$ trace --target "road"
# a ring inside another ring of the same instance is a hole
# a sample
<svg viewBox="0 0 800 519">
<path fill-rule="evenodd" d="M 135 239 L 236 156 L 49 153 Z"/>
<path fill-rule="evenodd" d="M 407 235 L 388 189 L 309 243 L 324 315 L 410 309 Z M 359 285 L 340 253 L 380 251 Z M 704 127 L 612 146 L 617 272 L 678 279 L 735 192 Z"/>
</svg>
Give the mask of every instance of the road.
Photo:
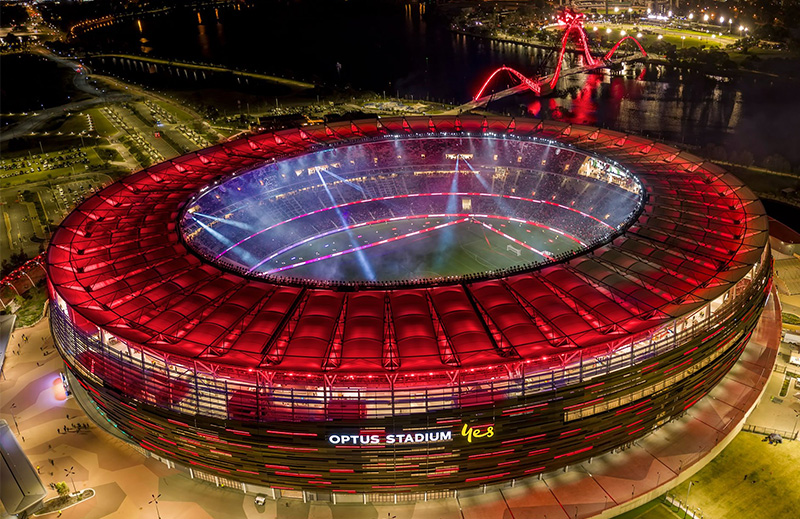
<svg viewBox="0 0 800 519">
<path fill-rule="evenodd" d="M 28 116 L 17 123 L 0 132 L 0 142 L 28 135 L 42 126 L 51 119 L 62 115 L 66 112 L 76 112 L 107 103 L 122 102 L 131 98 L 130 94 L 122 93 L 108 93 L 89 83 L 89 71 L 79 63 L 56 55 L 42 48 L 37 48 L 36 52 L 49 59 L 56 62 L 63 67 L 72 69 L 75 73 L 73 84 L 78 90 L 92 96 L 90 99 L 65 104 L 40 111 Z"/>
</svg>

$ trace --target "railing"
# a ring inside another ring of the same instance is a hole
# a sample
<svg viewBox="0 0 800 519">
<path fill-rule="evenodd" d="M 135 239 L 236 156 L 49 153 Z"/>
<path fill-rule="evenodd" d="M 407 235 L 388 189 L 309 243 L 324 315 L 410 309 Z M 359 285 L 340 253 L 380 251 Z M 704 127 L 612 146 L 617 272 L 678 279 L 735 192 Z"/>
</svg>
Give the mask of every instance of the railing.
<svg viewBox="0 0 800 519">
<path fill-rule="evenodd" d="M 451 409 L 474 405 L 488 405 L 501 400 L 532 396 L 589 380 L 597 376 L 628 368 L 682 346 L 691 339 L 699 339 L 711 332 L 725 329 L 728 320 L 736 320 L 749 301 L 765 288 L 770 262 L 765 262 L 753 281 L 736 299 L 719 308 L 713 317 L 658 341 L 643 341 L 606 358 L 585 358 L 581 352 L 566 366 L 548 366 L 521 363 L 518 374 L 492 381 L 484 372 L 483 379 L 470 379 L 476 374 L 464 373 L 446 385 L 433 378 L 426 380 L 427 386 L 420 386 L 421 379 L 412 384 L 378 387 L 380 376 L 374 388 L 339 386 L 322 374 L 296 374 L 293 379 L 280 372 L 271 372 L 271 378 L 250 374 L 250 378 L 229 377 L 222 366 L 217 373 L 204 372 L 199 360 L 193 365 L 167 364 L 123 344 L 124 351 L 103 343 L 97 337 L 78 330 L 56 304 L 51 305 L 51 323 L 57 345 L 74 369 L 99 384 L 106 384 L 138 400 L 185 414 L 198 414 L 250 421 L 315 421 L 339 418 L 376 418 Z M 674 321 L 666 329 L 677 329 Z"/>
<path fill-rule="evenodd" d="M 665 503 L 673 506 L 684 512 L 683 518 L 704 519 L 704 516 L 698 507 L 692 508 L 688 508 L 687 504 L 680 499 L 669 493 L 664 495 L 664 499 Z"/>
<path fill-rule="evenodd" d="M 779 434 L 781 438 L 787 440 L 796 441 L 800 433 L 796 430 L 791 432 L 779 429 L 761 427 L 749 424 L 745 424 L 742 429 L 743 431 L 758 434 L 770 435 L 771 434 Z"/>
</svg>

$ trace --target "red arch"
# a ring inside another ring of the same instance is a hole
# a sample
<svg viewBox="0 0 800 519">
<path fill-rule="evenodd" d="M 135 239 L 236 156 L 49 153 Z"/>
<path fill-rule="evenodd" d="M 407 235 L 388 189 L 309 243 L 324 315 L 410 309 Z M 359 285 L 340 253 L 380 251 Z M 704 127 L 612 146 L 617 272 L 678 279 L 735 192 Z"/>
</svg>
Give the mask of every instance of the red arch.
<svg viewBox="0 0 800 519">
<path fill-rule="evenodd" d="M 640 50 L 644 57 L 647 57 L 647 53 L 637 39 L 631 36 L 623 36 L 603 58 L 597 58 L 592 55 L 587 36 L 583 26 L 584 14 L 575 12 L 570 9 L 566 9 L 558 20 L 565 28 L 562 38 L 560 50 L 555 71 L 549 82 L 549 88 L 553 89 L 557 83 L 560 75 L 566 50 L 570 35 L 573 31 L 577 31 L 580 47 L 583 52 L 587 68 L 594 68 L 605 64 L 613 55 L 621 44 L 626 40 L 632 40 Z M 497 74 L 503 71 L 507 71 L 515 76 L 532 91 L 538 95 L 541 95 L 541 84 L 525 76 L 516 70 L 503 66 L 494 71 L 485 82 L 473 99 L 475 101 L 481 98 L 488 85 Z"/>
<path fill-rule="evenodd" d="M 474 101 L 482 97 L 483 93 L 489 84 L 496 75 L 501 72 L 506 71 L 510 73 L 516 77 L 531 90 L 538 95 L 541 94 L 541 87 L 538 83 L 512 68 L 506 66 L 502 66 L 493 72 L 487 79 L 478 92 L 474 97 Z"/>
<path fill-rule="evenodd" d="M 587 66 L 592 67 L 597 66 L 601 62 L 592 55 L 590 51 L 586 34 L 578 18 L 567 26 L 562 37 L 562 42 L 555 72 L 549 84 L 550 88 L 554 88 L 558 81 L 563 62 L 563 60 L 570 33 L 576 29 L 582 46 L 584 54 L 586 60 Z"/>
<path fill-rule="evenodd" d="M 620 45 L 626 40 L 632 40 L 637 46 L 644 57 L 648 57 L 646 52 L 639 41 L 635 38 L 631 36 L 625 36 L 617 42 L 608 53 L 604 56 L 603 60 L 609 60 L 613 55 Z"/>
</svg>

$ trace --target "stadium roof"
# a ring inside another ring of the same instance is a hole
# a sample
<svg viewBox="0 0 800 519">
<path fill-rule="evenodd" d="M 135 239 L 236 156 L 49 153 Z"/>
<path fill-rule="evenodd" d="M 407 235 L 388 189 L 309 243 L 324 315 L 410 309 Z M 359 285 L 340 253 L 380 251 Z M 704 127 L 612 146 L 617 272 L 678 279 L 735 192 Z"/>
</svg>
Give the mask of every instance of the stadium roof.
<svg viewBox="0 0 800 519">
<path fill-rule="evenodd" d="M 242 138 L 164 162 L 120 180 L 83 203 L 65 219 L 51 241 L 47 256 L 49 278 L 55 290 L 71 308 L 78 326 L 93 324 L 156 355 L 170 357 L 170 361 L 284 372 L 375 373 L 442 371 L 541 359 L 578 350 L 602 354 L 676 317 L 687 314 L 730 289 L 759 260 L 768 238 L 767 218 L 757 197 L 732 175 L 702 159 L 654 141 L 617 132 L 551 121 L 471 116 L 384 118 L 291 129 Z M 340 143 L 389 134 L 428 134 L 441 132 L 490 133 L 551 138 L 614 159 L 639 177 L 649 197 L 643 212 L 622 236 L 594 251 L 553 266 L 500 279 L 425 288 L 351 291 L 283 285 L 236 275 L 197 257 L 181 241 L 177 220 L 188 199 L 203 186 L 271 159 L 306 151 L 321 143 Z"/>
</svg>

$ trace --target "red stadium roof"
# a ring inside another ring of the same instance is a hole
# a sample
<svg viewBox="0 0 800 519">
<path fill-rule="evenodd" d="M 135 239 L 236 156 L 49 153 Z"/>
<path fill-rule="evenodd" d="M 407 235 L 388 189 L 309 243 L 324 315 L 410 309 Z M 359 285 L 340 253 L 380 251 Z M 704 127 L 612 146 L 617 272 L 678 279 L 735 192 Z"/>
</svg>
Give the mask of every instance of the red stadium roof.
<svg viewBox="0 0 800 519">
<path fill-rule="evenodd" d="M 47 256 L 49 279 L 78 322 L 83 318 L 134 346 L 181 361 L 285 372 L 382 373 L 402 371 L 441 371 L 540 359 L 576 351 L 606 352 L 721 295 L 743 277 L 760 258 L 767 241 L 767 219 L 756 196 L 737 179 L 711 163 L 651 140 L 616 132 L 549 121 L 446 116 L 365 120 L 287 130 L 247 137 L 164 162 L 123 179 L 90 198 L 68 216 L 53 237 Z M 615 241 L 564 263 L 500 279 L 445 286 L 347 292 L 333 289 L 286 286 L 233 274 L 199 258 L 182 243 L 177 221 L 188 199 L 204 185 L 268 160 L 305 151 L 322 142 L 335 143 L 379 135 L 462 131 L 551 138 L 615 160 L 637 175 L 649 196 L 642 215 Z"/>
</svg>

